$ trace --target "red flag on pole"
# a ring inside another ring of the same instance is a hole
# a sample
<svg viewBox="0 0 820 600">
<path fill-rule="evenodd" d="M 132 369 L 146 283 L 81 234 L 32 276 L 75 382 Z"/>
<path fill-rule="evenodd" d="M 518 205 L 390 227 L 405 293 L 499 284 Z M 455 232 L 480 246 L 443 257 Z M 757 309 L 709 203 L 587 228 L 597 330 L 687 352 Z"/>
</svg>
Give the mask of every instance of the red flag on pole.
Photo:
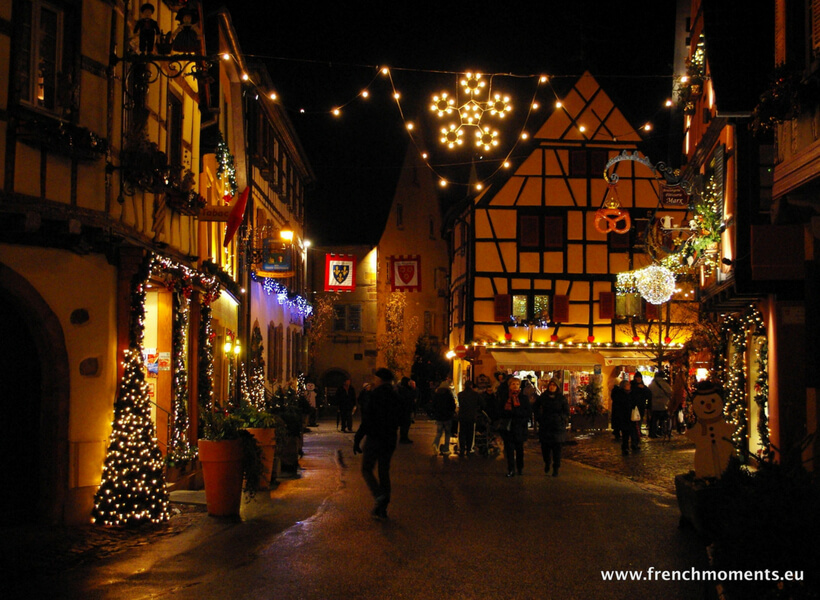
<svg viewBox="0 0 820 600">
<path fill-rule="evenodd" d="M 229 215 L 225 235 L 223 246 L 227 246 L 231 241 L 243 219 L 246 207 L 249 190 L 247 186 L 236 201 Z"/>
</svg>

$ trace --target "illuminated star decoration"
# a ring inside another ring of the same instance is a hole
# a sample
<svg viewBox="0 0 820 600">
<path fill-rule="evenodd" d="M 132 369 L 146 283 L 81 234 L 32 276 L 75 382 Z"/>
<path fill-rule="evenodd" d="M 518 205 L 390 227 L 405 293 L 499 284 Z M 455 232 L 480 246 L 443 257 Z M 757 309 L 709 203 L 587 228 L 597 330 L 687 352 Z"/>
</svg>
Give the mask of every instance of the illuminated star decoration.
<svg viewBox="0 0 820 600">
<path fill-rule="evenodd" d="M 502 119 L 513 109 L 509 96 L 493 92 L 491 86 L 481 73 L 466 72 L 459 80 L 459 90 L 455 98 L 444 92 L 433 96 L 430 108 L 441 119 L 449 118 L 456 113 L 459 120 L 455 122 L 450 122 L 441 128 L 441 143 L 452 149 L 464 144 L 465 129 L 473 128 L 475 146 L 487 152 L 499 144 L 498 132 L 485 122 L 490 117 Z"/>
</svg>

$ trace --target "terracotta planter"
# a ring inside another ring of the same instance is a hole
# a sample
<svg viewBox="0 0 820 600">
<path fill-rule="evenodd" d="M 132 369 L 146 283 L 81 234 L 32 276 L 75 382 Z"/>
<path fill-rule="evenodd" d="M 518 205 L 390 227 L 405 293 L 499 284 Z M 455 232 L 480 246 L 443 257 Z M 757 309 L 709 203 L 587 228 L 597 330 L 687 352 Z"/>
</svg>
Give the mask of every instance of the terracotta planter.
<svg viewBox="0 0 820 600">
<path fill-rule="evenodd" d="M 298 467 L 299 453 L 301 449 L 302 436 L 287 435 L 278 449 L 278 454 L 283 468 L 289 471 L 295 471 Z"/>
<path fill-rule="evenodd" d="M 199 459 L 202 463 L 208 513 L 214 516 L 224 516 L 239 515 L 242 492 L 243 474 L 242 465 L 243 449 L 241 440 L 229 440 L 211 441 L 199 439 L 198 443 Z"/>
<path fill-rule="evenodd" d="M 261 490 L 270 488 L 274 464 L 276 447 L 276 432 L 274 428 L 247 428 L 247 431 L 253 436 L 260 447 L 262 455 L 262 472 L 260 476 L 257 488 Z"/>
</svg>

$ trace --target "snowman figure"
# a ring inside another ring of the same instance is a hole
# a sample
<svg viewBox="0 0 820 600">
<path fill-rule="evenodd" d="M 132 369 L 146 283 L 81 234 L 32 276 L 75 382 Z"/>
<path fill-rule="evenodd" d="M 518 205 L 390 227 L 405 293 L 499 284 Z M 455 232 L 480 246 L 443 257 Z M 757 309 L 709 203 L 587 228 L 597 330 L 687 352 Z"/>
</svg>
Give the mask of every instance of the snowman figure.
<svg viewBox="0 0 820 600">
<path fill-rule="evenodd" d="M 711 477 L 718 477 L 726 470 L 730 458 L 734 451 L 734 447 L 730 441 L 735 428 L 725 421 L 723 413 L 723 399 L 715 387 L 710 384 L 701 384 L 693 396 L 692 408 L 697 420 L 694 426 L 686 431 L 686 435 L 695 443 L 695 475 L 700 478 Z"/>
</svg>

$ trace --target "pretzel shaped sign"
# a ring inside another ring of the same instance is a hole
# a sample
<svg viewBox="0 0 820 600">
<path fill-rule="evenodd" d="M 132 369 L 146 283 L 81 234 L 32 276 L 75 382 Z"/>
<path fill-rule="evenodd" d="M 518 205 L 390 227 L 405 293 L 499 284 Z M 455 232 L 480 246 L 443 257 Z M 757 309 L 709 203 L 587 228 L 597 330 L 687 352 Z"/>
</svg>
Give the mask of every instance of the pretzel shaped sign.
<svg viewBox="0 0 820 600">
<path fill-rule="evenodd" d="M 596 230 L 602 233 L 616 232 L 620 234 L 627 233 L 631 227 L 631 219 L 629 211 L 617 208 L 601 208 L 596 211 L 595 220 L 595 226 Z"/>
</svg>

